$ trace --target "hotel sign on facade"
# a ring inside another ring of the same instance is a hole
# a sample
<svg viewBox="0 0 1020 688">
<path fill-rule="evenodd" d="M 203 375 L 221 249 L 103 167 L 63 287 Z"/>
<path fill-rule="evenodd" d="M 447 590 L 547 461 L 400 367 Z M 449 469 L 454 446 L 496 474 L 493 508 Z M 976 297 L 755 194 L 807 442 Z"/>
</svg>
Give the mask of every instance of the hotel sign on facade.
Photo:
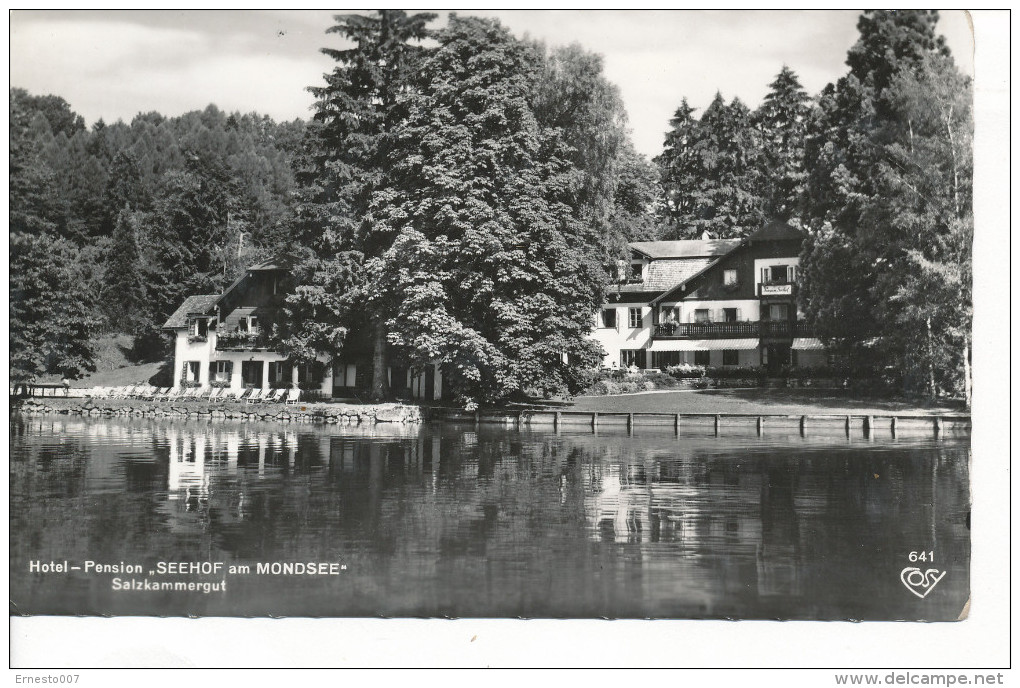
<svg viewBox="0 0 1020 688">
<path fill-rule="evenodd" d="M 760 296 L 792 296 L 793 284 L 762 284 L 760 287 Z"/>
</svg>

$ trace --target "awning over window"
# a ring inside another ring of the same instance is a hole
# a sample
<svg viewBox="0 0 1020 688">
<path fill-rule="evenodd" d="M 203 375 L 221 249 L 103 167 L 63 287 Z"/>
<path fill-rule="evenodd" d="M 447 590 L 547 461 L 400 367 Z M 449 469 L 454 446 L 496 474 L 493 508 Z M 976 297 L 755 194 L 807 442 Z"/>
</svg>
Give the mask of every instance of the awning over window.
<svg viewBox="0 0 1020 688">
<path fill-rule="evenodd" d="M 794 338 L 792 345 L 792 349 L 801 351 L 810 350 L 816 350 L 823 351 L 825 346 L 816 338 Z"/>
<path fill-rule="evenodd" d="M 655 340 L 650 348 L 652 352 L 715 350 L 753 350 L 758 348 L 760 341 L 756 338 L 745 338 L 743 339 L 687 339 L 665 340 Z"/>
</svg>

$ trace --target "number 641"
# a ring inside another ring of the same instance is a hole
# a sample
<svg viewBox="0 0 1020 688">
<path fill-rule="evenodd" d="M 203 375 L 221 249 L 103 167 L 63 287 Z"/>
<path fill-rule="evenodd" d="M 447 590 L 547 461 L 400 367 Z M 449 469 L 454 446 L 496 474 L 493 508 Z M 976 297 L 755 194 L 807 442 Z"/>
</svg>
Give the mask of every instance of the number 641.
<svg viewBox="0 0 1020 688">
<path fill-rule="evenodd" d="M 910 562 L 915 562 L 919 561 L 924 562 L 932 562 L 934 559 L 934 551 L 913 551 L 909 553 L 908 558 Z"/>
</svg>

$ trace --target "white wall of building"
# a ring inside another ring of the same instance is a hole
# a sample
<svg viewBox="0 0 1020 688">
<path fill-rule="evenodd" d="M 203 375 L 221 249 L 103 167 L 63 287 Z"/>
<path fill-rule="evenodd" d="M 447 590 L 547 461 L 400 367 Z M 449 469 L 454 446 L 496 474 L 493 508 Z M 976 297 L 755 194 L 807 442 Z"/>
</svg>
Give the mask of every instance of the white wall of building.
<svg viewBox="0 0 1020 688">
<path fill-rule="evenodd" d="M 652 308 L 646 304 L 638 303 L 620 303 L 606 306 L 604 310 L 616 309 L 616 327 L 603 328 L 602 311 L 597 312 L 593 337 L 603 348 L 606 354 L 603 360 L 603 367 L 616 368 L 620 367 L 620 351 L 626 349 L 642 349 L 647 348 L 651 340 L 652 328 Z M 630 308 L 640 308 L 641 320 L 641 328 L 630 328 L 629 315 Z"/>
<path fill-rule="evenodd" d="M 271 351 L 216 351 L 216 332 L 210 331 L 206 342 L 188 343 L 189 329 L 181 328 L 176 330 L 173 386 L 179 387 L 181 383 L 181 371 L 185 361 L 197 361 L 200 365 L 199 383 L 203 387 L 209 387 L 212 381 L 211 363 L 215 361 L 230 361 L 232 365 L 229 388 L 238 390 L 243 389 L 242 363 L 246 361 L 258 362 L 262 364 L 262 389 L 268 389 L 272 386 L 269 377 L 269 362 L 286 362 L 286 357 Z M 331 396 L 333 387 L 332 367 L 326 364 L 325 373 L 318 391 L 323 396 Z M 298 371 L 295 366 L 291 371 L 291 383 L 296 387 L 298 380 Z M 322 358 L 324 364 L 329 362 Z"/>
</svg>

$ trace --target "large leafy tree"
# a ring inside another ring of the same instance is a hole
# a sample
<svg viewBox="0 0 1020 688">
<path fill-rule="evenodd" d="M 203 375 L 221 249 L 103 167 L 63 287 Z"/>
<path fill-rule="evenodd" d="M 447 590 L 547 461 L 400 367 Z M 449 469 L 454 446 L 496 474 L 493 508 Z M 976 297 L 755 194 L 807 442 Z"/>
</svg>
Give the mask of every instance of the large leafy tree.
<svg viewBox="0 0 1020 688">
<path fill-rule="evenodd" d="M 390 321 L 390 341 L 406 350 L 415 365 L 441 362 L 445 383 L 466 403 L 504 399 L 518 394 L 577 389 L 581 370 L 597 361 L 596 345 L 588 338 L 593 314 L 604 296 L 608 258 L 603 235 L 595 223 L 580 221 L 571 205 L 572 151 L 557 129 L 543 129 L 535 119 L 530 100 L 536 74 L 542 65 L 537 51 L 515 39 L 496 21 L 451 16 L 447 27 L 436 34 L 440 47 L 424 62 L 406 102 L 407 116 L 393 153 L 395 186 L 375 193 L 374 215 L 396 239 L 383 257 L 369 260 L 368 269 L 396 298 L 397 308 Z"/>
<path fill-rule="evenodd" d="M 344 49 L 322 49 L 338 63 L 332 72 L 325 75 L 325 85 L 310 89 L 316 98 L 314 121 L 310 128 L 299 176 L 303 186 L 298 228 L 304 249 L 296 271 L 298 287 L 287 308 L 289 316 L 283 328 L 282 346 L 296 359 L 309 359 L 319 354 L 339 356 L 351 328 L 359 328 L 369 334 L 373 343 L 373 398 L 386 395 L 386 319 L 394 306 L 387 291 L 364 273 L 364 261 L 380 256 L 392 245 L 392 237 L 374 216 L 373 196 L 385 193 L 391 185 L 389 155 L 395 131 L 405 118 L 401 98 L 408 89 L 410 77 L 417 72 L 424 49 L 419 43 L 429 35 L 427 24 L 435 14 L 408 15 L 402 11 L 384 10 L 372 16 L 339 15 L 328 33 L 337 33 L 354 45 Z"/>
<path fill-rule="evenodd" d="M 82 263 L 78 248 L 57 233 L 63 216 L 54 172 L 47 163 L 42 148 L 52 134 L 48 120 L 38 113 L 30 117 L 34 123 L 26 127 L 25 99 L 21 93 L 12 93 L 9 168 L 11 181 L 9 191 L 9 232 L 10 372 L 12 381 L 29 381 L 47 373 L 77 377 L 94 368 L 92 340 L 99 326 L 94 316 L 94 297 L 87 280 L 88 265 Z M 52 109 L 63 120 L 76 122 L 75 116 L 67 117 L 63 106 Z M 57 101 L 43 99 L 44 103 L 52 104 Z"/>
</svg>

